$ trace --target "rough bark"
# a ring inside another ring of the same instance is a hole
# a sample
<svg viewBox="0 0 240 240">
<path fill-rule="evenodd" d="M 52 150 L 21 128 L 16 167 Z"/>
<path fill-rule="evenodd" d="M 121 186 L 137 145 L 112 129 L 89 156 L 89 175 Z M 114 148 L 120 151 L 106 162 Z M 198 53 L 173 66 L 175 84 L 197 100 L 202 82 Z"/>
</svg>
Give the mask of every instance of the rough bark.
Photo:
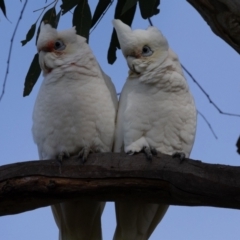
<svg viewBox="0 0 240 240">
<path fill-rule="evenodd" d="M 222 165 L 202 163 L 200 161 L 185 159 L 182 164 L 178 159 L 174 159 L 170 156 L 159 154 L 150 162 L 146 160 L 143 154 L 128 156 L 126 154 L 106 153 L 102 154 L 90 154 L 88 161 L 83 166 L 80 161 L 75 159 L 65 160 L 61 166 L 54 160 L 24 162 L 11 164 L 0 167 L 0 215 L 14 214 L 53 204 L 59 202 L 79 198 L 109 201 L 113 201 L 117 199 L 135 199 L 139 201 L 159 203 L 165 203 L 174 205 L 197 206 L 209 206 L 240 209 L 240 167 L 235 167 Z"/>
<path fill-rule="evenodd" d="M 187 0 L 200 14 L 207 23 L 211 27 L 212 31 L 226 42 L 239 53 L 240 53 L 240 0 Z"/>
</svg>

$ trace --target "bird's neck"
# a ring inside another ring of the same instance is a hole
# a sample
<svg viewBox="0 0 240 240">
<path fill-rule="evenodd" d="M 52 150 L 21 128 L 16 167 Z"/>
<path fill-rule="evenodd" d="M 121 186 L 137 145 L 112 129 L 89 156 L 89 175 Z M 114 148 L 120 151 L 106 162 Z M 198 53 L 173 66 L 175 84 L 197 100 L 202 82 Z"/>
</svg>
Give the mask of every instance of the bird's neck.
<svg viewBox="0 0 240 240">
<path fill-rule="evenodd" d="M 182 91 L 188 91 L 188 88 L 186 80 L 185 80 L 181 66 L 176 55 L 170 50 L 167 55 L 168 56 L 163 57 L 154 63 L 153 63 L 147 67 L 145 71 L 139 74 L 134 73 L 130 73 L 129 77 L 132 79 L 136 79 L 141 84 L 148 84 L 153 85 L 158 88 L 164 91 L 169 91 L 173 92 Z"/>
</svg>

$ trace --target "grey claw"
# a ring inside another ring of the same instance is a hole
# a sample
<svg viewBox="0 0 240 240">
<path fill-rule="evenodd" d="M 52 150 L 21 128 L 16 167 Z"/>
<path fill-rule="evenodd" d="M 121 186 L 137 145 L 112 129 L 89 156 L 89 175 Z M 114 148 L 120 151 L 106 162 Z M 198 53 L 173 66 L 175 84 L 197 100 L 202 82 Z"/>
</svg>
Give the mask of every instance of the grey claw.
<svg viewBox="0 0 240 240">
<path fill-rule="evenodd" d="M 156 156 L 157 155 L 157 151 L 156 148 L 152 147 L 151 146 L 151 151 L 152 155 Z"/>
<path fill-rule="evenodd" d="M 127 154 L 129 155 L 133 155 L 135 153 L 132 151 L 128 151 Z"/>
<path fill-rule="evenodd" d="M 145 153 L 147 160 L 152 161 L 152 153 L 149 147 L 144 147 L 143 150 L 144 154 Z"/>
<path fill-rule="evenodd" d="M 173 156 L 171 157 L 175 158 L 179 158 L 180 159 L 180 163 L 182 163 L 184 161 L 185 157 L 185 153 L 181 152 L 177 152 L 171 155 Z"/>
<path fill-rule="evenodd" d="M 63 162 L 61 161 L 65 158 L 69 158 L 70 156 L 71 155 L 67 152 L 63 152 L 65 151 L 61 152 L 60 152 L 57 157 L 57 160 L 61 163 Z"/>
<path fill-rule="evenodd" d="M 62 160 L 57 158 L 56 160 L 58 165 L 59 165 L 60 168 L 62 165 Z"/>
<path fill-rule="evenodd" d="M 60 173 L 61 171 L 61 170 L 64 157 L 65 159 L 70 157 L 70 154 L 67 152 L 62 151 L 62 152 L 59 153 L 56 158 L 58 164 L 60 169 Z"/>
<path fill-rule="evenodd" d="M 86 161 L 87 159 L 87 157 L 83 156 L 82 156 L 81 161 L 83 165 Z"/>
<path fill-rule="evenodd" d="M 142 152 L 144 152 L 148 161 L 151 161 L 152 159 L 153 154 L 154 156 L 157 155 L 157 152 L 155 148 L 143 147 L 142 150 Z M 130 150 L 131 151 L 125 152 L 129 155 L 134 155 L 135 152 L 134 152 Z"/>
<path fill-rule="evenodd" d="M 83 147 L 79 153 L 78 156 L 78 158 L 80 158 L 83 165 L 86 161 L 88 156 L 91 151 L 91 149 L 87 147 Z"/>
</svg>

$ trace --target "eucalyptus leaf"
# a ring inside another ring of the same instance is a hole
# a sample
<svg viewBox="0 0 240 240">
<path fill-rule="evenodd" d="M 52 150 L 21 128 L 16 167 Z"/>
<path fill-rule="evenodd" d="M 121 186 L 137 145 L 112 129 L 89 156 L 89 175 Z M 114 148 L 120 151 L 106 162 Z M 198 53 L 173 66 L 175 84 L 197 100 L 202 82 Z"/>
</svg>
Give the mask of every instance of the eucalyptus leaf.
<svg viewBox="0 0 240 240">
<path fill-rule="evenodd" d="M 112 1 L 113 0 L 99 0 L 95 10 L 93 16 L 91 24 L 91 28 L 94 27 L 94 26 L 99 20 L 106 10 L 108 7 L 110 3 L 111 5 Z"/>
<path fill-rule="evenodd" d="M 36 43 L 37 45 L 37 40 L 39 35 L 41 23 L 44 21 L 45 25 L 47 23 L 51 25 L 51 26 L 55 28 L 56 24 L 56 17 L 57 19 L 55 7 L 52 8 L 48 9 L 43 16 L 40 22 L 40 24 L 38 28 L 36 39 Z"/>
<path fill-rule="evenodd" d="M 41 69 L 39 65 L 39 59 L 38 61 L 39 56 L 37 52 L 36 54 L 35 54 L 29 69 L 25 79 L 23 95 L 24 97 L 29 95 L 31 92 L 40 75 L 41 71 Z"/>
<path fill-rule="evenodd" d="M 139 0 L 127 0 L 122 10 L 121 14 L 123 14 L 129 10 L 131 8 L 135 6 L 138 1 Z"/>
<path fill-rule="evenodd" d="M 53 26 L 55 28 L 59 27 L 58 26 L 59 21 L 61 16 L 62 10 L 60 10 L 58 14 L 56 16 Z"/>
<path fill-rule="evenodd" d="M 60 6 L 62 10 L 62 15 L 63 15 L 69 11 L 77 5 L 81 0 L 62 0 L 62 4 Z"/>
<path fill-rule="evenodd" d="M 23 46 L 32 39 L 35 33 L 36 27 L 36 23 L 34 23 L 29 30 L 26 36 L 26 39 L 21 41 L 22 45 Z"/>
<path fill-rule="evenodd" d="M 90 27 L 91 29 L 91 20 L 92 20 L 90 8 L 87 0 L 81 0 L 74 10 L 72 22 L 72 25 L 76 27 L 76 30 L 77 34 L 82 36 L 86 38 L 88 42 Z"/>
<path fill-rule="evenodd" d="M 5 17 L 7 18 L 6 13 L 6 9 L 5 5 L 4 0 L 0 0 L 0 8 L 2 11 Z"/>
<path fill-rule="evenodd" d="M 152 17 L 153 15 L 157 15 L 160 11 L 158 8 L 159 4 L 160 4 L 160 0 L 147 0 L 149 1 L 143 0 L 139 0 L 139 5 L 142 18 L 145 19 Z"/>
<path fill-rule="evenodd" d="M 137 2 L 130 8 L 122 14 L 124 6 L 125 6 L 128 0 L 118 0 L 116 8 L 114 17 L 115 19 L 119 19 L 129 26 L 131 26 L 135 14 Z M 114 28 L 112 34 L 108 51 L 107 59 L 109 64 L 113 64 L 117 58 L 116 55 L 117 48 L 120 49 L 120 47 L 119 43 L 115 29 Z"/>
</svg>

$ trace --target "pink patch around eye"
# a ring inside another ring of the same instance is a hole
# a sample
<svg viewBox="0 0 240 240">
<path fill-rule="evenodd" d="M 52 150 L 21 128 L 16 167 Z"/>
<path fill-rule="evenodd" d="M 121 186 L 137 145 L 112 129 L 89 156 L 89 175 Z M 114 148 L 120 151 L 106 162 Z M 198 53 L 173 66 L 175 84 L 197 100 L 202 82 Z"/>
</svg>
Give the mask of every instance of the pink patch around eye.
<svg viewBox="0 0 240 240">
<path fill-rule="evenodd" d="M 54 42 L 53 41 L 49 41 L 46 45 L 47 46 L 45 46 L 41 49 L 46 52 L 52 52 L 54 49 Z"/>
</svg>

